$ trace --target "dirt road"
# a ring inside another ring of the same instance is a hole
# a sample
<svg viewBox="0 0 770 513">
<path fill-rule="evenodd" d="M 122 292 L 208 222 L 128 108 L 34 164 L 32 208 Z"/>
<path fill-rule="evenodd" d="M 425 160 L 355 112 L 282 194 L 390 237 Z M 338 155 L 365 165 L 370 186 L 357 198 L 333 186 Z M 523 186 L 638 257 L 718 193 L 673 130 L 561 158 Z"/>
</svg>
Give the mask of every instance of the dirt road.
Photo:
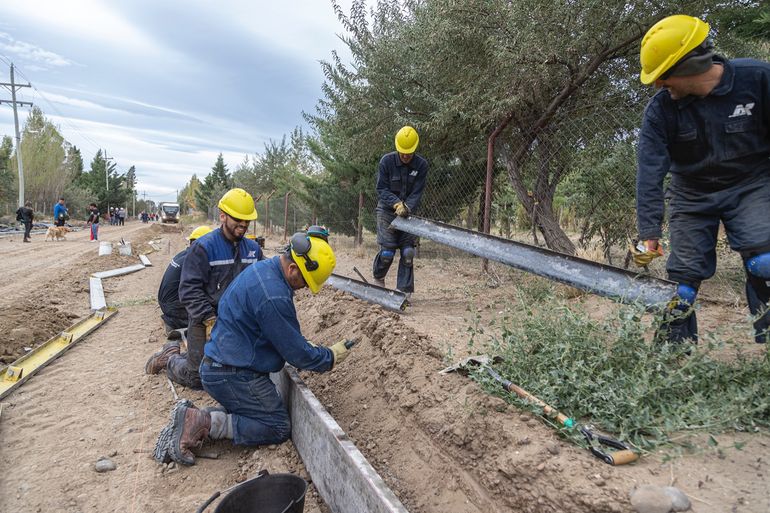
<svg viewBox="0 0 770 513">
<path fill-rule="evenodd" d="M 450 354 L 456 358 L 467 352 L 467 307 L 487 311 L 512 297 L 510 279 L 491 290 L 485 277 L 460 260 L 418 260 L 418 291 L 407 314 L 395 315 L 327 288 L 315 296 L 300 291 L 296 300 L 304 331 L 312 340 L 330 344 L 344 337 L 362 338 L 351 357 L 336 371 L 324 375 L 302 374 L 314 391 L 411 512 L 629 512 L 628 491 L 637 484 L 676 485 L 691 496 L 694 512 L 769 512 L 770 482 L 766 458 L 770 441 L 765 435 L 732 435 L 719 438 L 722 447 L 745 441 L 744 450 L 727 450 L 720 456 L 708 451 L 667 461 L 660 455 L 646 455 L 639 464 L 614 469 L 560 439 L 540 421 L 485 393 L 465 377 L 437 375 Z M 218 455 L 217 459 L 200 459 L 194 467 L 169 469 L 156 464 L 148 454 L 174 400 L 163 376 L 145 376 L 142 365 L 163 340 L 155 294 L 166 264 L 186 244 L 179 228 L 131 223 L 124 227 L 103 227 L 102 240 L 131 240 L 135 253 L 150 250 L 147 241 L 158 238 L 162 251 L 149 253 L 154 267 L 103 282 L 108 303 L 119 308 L 117 315 L 5 399 L 0 424 L 0 451 L 5 465 L 0 475 L 0 511 L 39 512 L 153 511 L 192 512 L 216 490 L 223 489 L 265 467 L 272 472 L 296 472 L 307 477 L 290 443 L 279 447 L 237 448 L 222 442 L 206 447 Z M 88 313 L 88 274 L 135 263 L 137 257 L 97 257 L 97 244 L 88 243 L 88 232 L 78 232 L 59 243 L 0 239 L 0 258 L 5 279 L 0 282 L 0 330 L 9 337 L 0 344 L 0 353 L 9 362 L 27 347 L 44 340 Z M 367 270 L 372 255 L 342 243 L 338 244 L 338 272 L 353 277 L 352 266 Z M 93 464 L 103 455 L 117 463 L 116 471 L 97 474 Z M 181 395 L 203 405 L 213 403 L 205 394 L 178 388 Z M 310 492 L 305 512 L 328 511 Z M 268 257 L 281 242 L 268 240 Z"/>
</svg>

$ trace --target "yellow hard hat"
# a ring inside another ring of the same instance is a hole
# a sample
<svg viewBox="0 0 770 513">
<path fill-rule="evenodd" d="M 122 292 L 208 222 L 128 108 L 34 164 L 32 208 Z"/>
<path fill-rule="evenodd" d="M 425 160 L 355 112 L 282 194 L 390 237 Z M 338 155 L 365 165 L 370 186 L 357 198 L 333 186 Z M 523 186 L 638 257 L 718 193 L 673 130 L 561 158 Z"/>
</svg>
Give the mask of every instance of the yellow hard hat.
<svg viewBox="0 0 770 513">
<path fill-rule="evenodd" d="M 194 229 L 189 236 L 187 240 L 193 241 L 212 231 L 211 227 L 203 225 Z"/>
<path fill-rule="evenodd" d="M 648 30 L 641 42 L 640 58 L 641 66 L 640 80 L 644 84 L 651 84 L 676 64 L 679 60 L 706 40 L 709 32 L 709 25 L 698 18 L 686 15 L 672 15 L 659 21 Z"/>
<path fill-rule="evenodd" d="M 417 132 L 412 126 L 403 126 L 397 133 L 395 137 L 395 146 L 398 152 L 404 154 L 411 154 L 415 152 L 419 142 L 419 137 Z"/>
<path fill-rule="evenodd" d="M 291 254 L 294 261 L 298 266 L 308 286 L 312 293 L 317 293 L 336 267 L 336 258 L 332 249 L 328 243 L 321 238 L 308 236 L 305 232 L 298 232 L 293 235 L 290 242 Z"/>
<path fill-rule="evenodd" d="M 247 192 L 240 188 L 233 188 L 223 195 L 218 204 L 218 208 L 235 219 L 244 220 L 257 220 L 257 214 L 252 196 Z"/>
</svg>

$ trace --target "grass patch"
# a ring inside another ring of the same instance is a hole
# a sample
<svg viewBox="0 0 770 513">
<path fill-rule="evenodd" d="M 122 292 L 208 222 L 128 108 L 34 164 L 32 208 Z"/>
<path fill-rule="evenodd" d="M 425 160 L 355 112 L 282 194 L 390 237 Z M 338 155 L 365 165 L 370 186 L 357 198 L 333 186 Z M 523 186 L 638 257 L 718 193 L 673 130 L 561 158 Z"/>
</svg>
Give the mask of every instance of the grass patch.
<svg viewBox="0 0 770 513">
<path fill-rule="evenodd" d="M 492 322 L 496 327 L 484 343 L 481 352 L 500 356 L 502 360 L 494 366 L 503 376 L 575 419 L 594 425 L 600 430 L 645 450 L 651 450 L 665 444 L 685 445 L 690 443 L 682 433 L 718 433 L 730 430 L 756 431 L 770 426 L 770 359 L 765 352 L 761 357 L 744 355 L 736 344 L 705 335 L 695 353 L 689 357 L 675 348 L 654 346 L 648 341 L 659 320 L 646 315 L 641 308 L 620 305 L 607 317 L 595 321 L 584 311 L 553 296 L 544 295 L 541 287 L 535 287 L 536 302 L 524 291 L 508 312 Z M 532 406 L 512 395 L 504 393 L 498 384 L 479 372 L 473 375 L 486 389 L 521 407 L 533 410 Z M 471 346 L 484 330 L 477 325 L 471 331 Z"/>
</svg>

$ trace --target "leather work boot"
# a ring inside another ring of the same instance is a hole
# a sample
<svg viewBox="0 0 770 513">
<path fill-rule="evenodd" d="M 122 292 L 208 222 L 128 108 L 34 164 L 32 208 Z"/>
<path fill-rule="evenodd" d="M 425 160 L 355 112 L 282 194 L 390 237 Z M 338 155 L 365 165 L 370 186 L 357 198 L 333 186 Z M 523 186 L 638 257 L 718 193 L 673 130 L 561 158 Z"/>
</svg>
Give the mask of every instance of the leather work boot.
<svg viewBox="0 0 770 513">
<path fill-rule="evenodd" d="M 146 361 L 145 370 L 146 374 L 158 374 L 160 371 L 165 369 L 169 359 L 172 355 L 176 355 L 180 354 L 180 345 L 179 341 L 171 341 L 173 342 L 168 342 L 162 346 L 161 351 L 155 353 Z"/>
<path fill-rule="evenodd" d="M 211 417 L 209 413 L 199 410 L 189 402 L 179 401 L 172 412 L 171 431 L 171 438 L 169 446 L 169 455 L 175 462 L 191 466 L 196 462 L 192 449 L 200 447 L 209 434 L 211 426 Z"/>
<path fill-rule="evenodd" d="M 161 431 L 156 442 L 153 454 L 154 459 L 160 463 L 168 463 L 172 461 L 170 454 L 170 449 L 172 437 L 172 431 L 173 421 L 175 417 L 176 409 L 182 405 L 193 406 L 192 402 L 186 399 L 180 400 L 172 411 L 171 416 L 171 421 Z"/>
</svg>

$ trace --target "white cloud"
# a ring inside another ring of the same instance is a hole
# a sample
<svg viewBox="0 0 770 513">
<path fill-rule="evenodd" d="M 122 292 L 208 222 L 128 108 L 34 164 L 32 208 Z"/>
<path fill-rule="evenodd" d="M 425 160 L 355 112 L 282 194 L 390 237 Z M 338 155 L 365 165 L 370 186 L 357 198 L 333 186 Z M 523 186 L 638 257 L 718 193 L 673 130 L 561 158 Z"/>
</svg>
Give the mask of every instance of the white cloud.
<svg viewBox="0 0 770 513">
<path fill-rule="evenodd" d="M 70 37 L 107 42 L 120 42 L 126 46 L 142 50 L 154 47 L 152 41 L 138 29 L 127 22 L 107 6 L 107 2 L 96 0 L 26 0 L 22 2 L 13 1 L 1 2 L 0 13 L 12 19 L 26 20 L 37 27 L 53 32 L 66 34 Z"/>
<path fill-rule="evenodd" d="M 0 32 L 0 53 L 18 57 L 27 61 L 57 67 L 66 67 L 74 64 L 74 62 L 62 56 L 32 44 L 14 39 L 11 35 L 4 32 Z M 26 67 L 31 70 L 31 65 Z M 37 69 L 46 69 L 38 67 Z"/>
</svg>

